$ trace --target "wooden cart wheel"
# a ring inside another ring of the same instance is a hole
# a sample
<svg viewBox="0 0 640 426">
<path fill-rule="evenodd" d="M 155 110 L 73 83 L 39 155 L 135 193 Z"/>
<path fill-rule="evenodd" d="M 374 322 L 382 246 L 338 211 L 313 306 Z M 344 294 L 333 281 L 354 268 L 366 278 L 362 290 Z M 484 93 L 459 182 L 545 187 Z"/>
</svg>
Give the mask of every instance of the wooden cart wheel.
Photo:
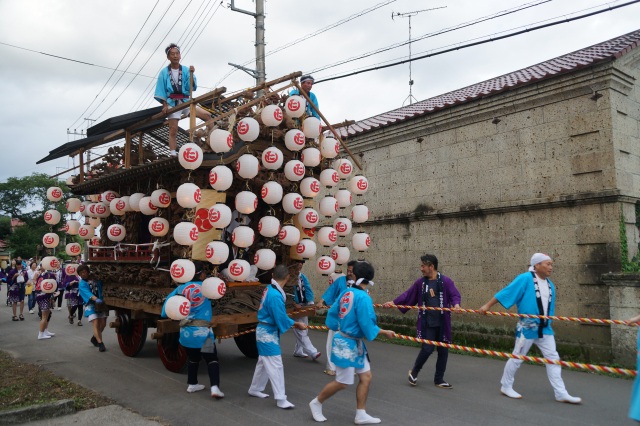
<svg viewBox="0 0 640 426">
<path fill-rule="evenodd" d="M 256 342 L 256 335 L 255 330 L 254 332 L 234 337 L 235 342 L 238 348 L 246 357 L 255 359 L 258 358 L 258 352 Z"/>
<path fill-rule="evenodd" d="M 146 341 L 148 328 L 146 323 L 142 319 L 130 320 L 128 314 L 120 314 L 119 317 L 120 321 L 120 325 L 117 330 L 117 336 L 119 345 L 121 350 L 126 356 L 133 357 L 137 355 L 142 349 Z"/>
<path fill-rule="evenodd" d="M 185 349 L 179 344 L 179 333 L 170 333 L 164 334 L 161 338 L 157 339 L 157 346 L 159 355 L 163 364 L 167 370 L 178 373 L 183 369 L 187 361 L 187 355 Z"/>
</svg>

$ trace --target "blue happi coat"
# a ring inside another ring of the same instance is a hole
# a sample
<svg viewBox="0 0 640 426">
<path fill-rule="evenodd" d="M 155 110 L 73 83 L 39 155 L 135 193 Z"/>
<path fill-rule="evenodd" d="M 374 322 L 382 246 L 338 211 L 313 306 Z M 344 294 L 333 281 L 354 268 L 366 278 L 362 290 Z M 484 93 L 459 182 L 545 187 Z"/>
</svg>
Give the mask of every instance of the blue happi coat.
<svg viewBox="0 0 640 426">
<path fill-rule="evenodd" d="M 210 322 L 212 317 L 212 308 L 210 300 L 202 294 L 202 281 L 191 281 L 179 286 L 168 295 L 166 300 L 173 296 L 178 295 L 182 296 L 188 299 L 191 304 L 189 314 L 186 319 L 199 320 Z M 190 348 L 201 348 L 207 338 L 215 339 L 215 335 L 210 327 L 200 326 L 186 326 L 180 328 L 180 334 L 179 341 L 182 346 Z M 165 309 L 167 301 L 165 301 L 161 312 L 162 317 L 167 317 Z"/>
<path fill-rule="evenodd" d="M 154 97 L 158 102 L 162 103 L 163 101 L 167 102 L 169 107 L 173 107 L 178 104 L 178 100 L 169 98 L 169 95 L 174 92 L 168 67 L 164 67 L 160 72 L 158 78 L 154 95 Z M 189 98 L 190 92 L 190 74 L 189 67 L 183 65 L 179 65 L 182 67 L 182 82 L 181 93 Z M 197 81 L 194 74 L 194 84 L 193 91 L 197 90 Z"/>
<path fill-rule="evenodd" d="M 96 313 L 95 310 L 95 303 L 91 299 L 93 295 L 100 299 L 103 299 L 102 281 L 96 280 L 91 280 L 88 282 L 81 278 L 79 282 L 79 292 L 81 297 L 85 303 L 84 314 L 85 317 L 88 317 Z"/>
<path fill-rule="evenodd" d="M 314 298 L 314 294 L 308 279 L 304 274 L 300 273 L 299 279 L 302 283 L 302 293 L 304 294 L 299 294 L 298 288 L 294 288 L 294 302 L 297 304 L 313 304 Z M 303 301 L 300 296 L 305 299 Z"/>
<path fill-rule="evenodd" d="M 327 306 L 332 306 L 340 295 L 348 288 L 346 276 L 342 275 L 335 280 L 327 289 L 323 295 L 322 298 Z"/>
<path fill-rule="evenodd" d="M 332 330 L 337 331 L 332 341 L 331 360 L 336 366 L 343 368 L 353 367 L 358 368 L 363 368 L 367 351 L 363 339 L 371 341 L 375 339 L 381 330 L 377 325 L 377 319 L 373 307 L 372 300 L 368 293 L 357 286 L 349 288 L 340 295 L 338 301 L 332 305 L 327 314 L 326 325 Z"/>
<path fill-rule="evenodd" d="M 272 284 L 267 286 L 263 293 L 261 303 L 257 315 L 259 323 L 256 329 L 256 339 L 258 352 L 260 356 L 276 356 L 281 354 L 279 335 L 284 333 L 293 326 L 294 322 L 286 313 L 285 300 L 285 296 L 284 292 L 278 284 L 272 281 Z"/>
</svg>

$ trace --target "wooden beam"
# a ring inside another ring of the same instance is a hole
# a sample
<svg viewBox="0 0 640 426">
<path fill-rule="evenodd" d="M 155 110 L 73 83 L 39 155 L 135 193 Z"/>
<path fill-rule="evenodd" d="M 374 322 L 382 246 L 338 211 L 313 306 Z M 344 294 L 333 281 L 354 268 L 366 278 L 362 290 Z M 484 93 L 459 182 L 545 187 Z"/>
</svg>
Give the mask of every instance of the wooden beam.
<svg viewBox="0 0 640 426">
<path fill-rule="evenodd" d="M 67 169 L 54 175 L 51 175 L 50 178 L 53 178 L 61 175 L 73 170 L 80 168 L 82 164 L 86 164 L 87 165 L 103 158 L 109 154 L 105 154 L 105 155 L 100 156 L 88 162 L 84 163 L 83 160 L 82 155 L 80 155 L 80 161 L 81 165 L 76 166 L 72 168 Z"/>
<path fill-rule="evenodd" d="M 78 155 L 79 155 L 79 166 L 78 166 L 80 170 L 78 183 L 82 183 L 84 180 L 84 159 L 83 157 L 84 153 L 84 149 L 81 149 Z"/>
<path fill-rule="evenodd" d="M 131 166 L 131 156 L 132 142 L 131 140 L 132 136 L 130 131 L 126 131 L 125 134 L 124 160 L 124 168 L 128 170 Z"/>
<path fill-rule="evenodd" d="M 143 133 L 141 132 L 139 133 L 138 150 L 138 165 L 142 165 L 144 162 L 144 158 L 143 139 Z"/>
</svg>

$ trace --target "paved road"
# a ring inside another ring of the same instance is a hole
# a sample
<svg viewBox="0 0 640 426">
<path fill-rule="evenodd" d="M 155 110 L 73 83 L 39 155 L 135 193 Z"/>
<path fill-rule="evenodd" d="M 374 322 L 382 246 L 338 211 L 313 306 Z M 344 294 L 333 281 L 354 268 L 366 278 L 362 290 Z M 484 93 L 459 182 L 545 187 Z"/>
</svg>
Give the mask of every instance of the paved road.
<svg viewBox="0 0 640 426">
<path fill-rule="evenodd" d="M 213 401 L 206 392 L 186 394 L 186 374 L 172 373 L 164 369 L 156 353 L 155 341 L 148 341 L 137 358 L 127 358 L 120 352 L 114 331 L 107 329 L 105 335 L 106 353 L 100 353 L 90 343 L 91 329 L 88 323 L 83 327 L 68 324 L 65 311 L 55 312 L 49 328 L 57 334 L 53 339 L 37 341 L 38 316 L 26 314 L 26 321 L 11 322 L 11 309 L 5 306 L 5 294 L 0 297 L 0 348 L 22 361 L 39 364 L 56 374 L 106 395 L 122 405 L 149 417 L 161 418 L 173 425 L 223 424 L 228 425 L 294 425 L 315 424 L 306 405 L 329 379 L 322 373 L 325 358 L 323 353 L 319 363 L 291 357 L 293 342 L 292 332 L 283 336 L 285 374 L 288 397 L 297 407 L 292 410 L 277 409 L 274 399 L 263 400 L 249 397 L 247 393 L 256 361 L 244 358 L 231 339 L 218 344 L 222 373 L 221 388 L 227 396 L 223 400 Z M 415 348 L 373 342 L 370 346 L 374 378 L 368 401 L 368 412 L 382 418 L 384 424 L 401 425 L 536 425 L 632 425 L 627 413 L 632 381 L 567 370 L 562 373 L 570 393 L 583 397 L 584 404 L 577 406 L 555 402 L 543 366 L 524 365 L 518 375 L 515 388 L 525 397 L 521 400 L 511 400 L 499 394 L 499 379 L 505 361 L 456 355 L 450 355 L 446 379 L 455 387 L 451 390 L 442 390 L 432 385 L 434 360 L 430 358 L 416 388 L 407 385 L 406 374 L 417 352 Z M 331 425 L 353 424 L 355 409 L 355 396 L 353 386 L 325 403 L 325 414 Z M 318 348 L 324 348 L 325 333 L 311 331 L 311 338 Z M 199 382 L 208 385 L 204 362 L 200 367 Z M 105 425 L 109 419 L 95 419 Z"/>
</svg>

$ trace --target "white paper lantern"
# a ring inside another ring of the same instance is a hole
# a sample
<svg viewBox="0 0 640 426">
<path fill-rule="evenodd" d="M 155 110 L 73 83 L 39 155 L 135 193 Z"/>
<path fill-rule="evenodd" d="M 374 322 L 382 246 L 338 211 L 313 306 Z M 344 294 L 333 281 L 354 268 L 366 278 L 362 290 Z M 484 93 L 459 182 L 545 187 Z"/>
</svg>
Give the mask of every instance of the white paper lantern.
<svg viewBox="0 0 640 426">
<path fill-rule="evenodd" d="M 281 243 L 287 246 L 293 246 L 297 245 L 300 240 L 300 230 L 294 226 L 288 225 L 284 225 L 281 229 L 278 235 L 278 238 Z"/>
<path fill-rule="evenodd" d="M 321 123 L 319 119 L 315 117 L 307 117 L 303 122 L 302 128 L 303 132 L 307 138 L 315 139 L 318 138 L 322 131 L 322 127 Z"/>
<path fill-rule="evenodd" d="M 177 188 L 176 195 L 176 200 L 179 205 L 184 208 L 194 208 L 200 203 L 201 199 L 201 192 L 200 188 L 196 185 L 192 183 L 183 183 Z"/>
<path fill-rule="evenodd" d="M 326 196 L 320 200 L 319 205 L 319 210 L 322 215 L 326 217 L 333 217 L 338 211 L 338 202 L 336 198 L 330 196 Z"/>
<path fill-rule="evenodd" d="M 132 211 L 130 204 L 130 196 L 121 196 L 120 199 L 123 204 L 124 202 L 124 208 L 122 208 L 123 211 L 128 212 Z"/>
<path fill-rule="evenodd" d="M 92 217 L 93 218 L 89 218 L 89 224 L 92 228 L 96 228 L 100 226 L 101 224 L 101 222 L 100 218 L 96 218 Z"/>
<path fill-rule="evenodd" d="M 306 141 L 304 133 L 300 130 L 296 129 L 290 129 L 285 135 L 285 146 L 291 151 L 297 152 L 303 149 L 305 145 Z"/>
<path fill-rule="evenodd" d="M 228 270 L 229 274 L 234 281 L 240 282 L 245 280 L 249 276 L 250 272 L 250 265 L 247 261 L 240 259 L 234 259 L 229 263 Z"/>
<path fill-rule="evenodd" d="M 171 195 L 169 191 L 165 189 L 158 189 L 153 191 L 151 195 L 151 201 L 156 207 L 161 208 L 166 208 L 170 206 L 171 200 Z"/>
<path fill-rule="evenodd" d="M 101 246 L 100 239 L 99 237 L 93 237 L 89 242 L 89 246 L 91 247 L 91 246 L 95 247 L 99 247 Z"/>
<path fill-rule="evenodd" d="M 222 229 L 227 227 L 231 223 L 232 217 L 232 212 L 230 208 L 225 204 L 221 203 L 217 203 L 209 209 L 209 213 L 208 218 L 209 221 L 215 229 Z"/>
<path fill-rule="evenodd" d="M 80 222 L 76 220 L 69 220 L 65 225 L 65 232 L 70 235 L 77 235 L 80 227 Z"/>
<path fill-rule="evenodd" d="M 48 200 L 53 202 L 57 202 L 61 200 L 63 196 L 63 193 L 60 187 L 48 187 L 46 195 Z"/>
<path fill-rule="evenodd" d="M 225 130 L 221 129 L 215 129 L 211 132 L 210 139 L 210 146 L 213 151 L 217 153 L 225 153 L 230 151 L 233 147 L 233 137 L 231 133 Z"/>
<path fill-rule="evenodd" d="M 209 277 L 204 280 L 201 287 L 202 289 L 202 293 L 205 297 L 209 299 L 216 300 L 221 298 L 225 295 L 226 291 L 226 285 L 224 281 L 219 278 L 215 277 Z"/>
<path fill-rule="evenodd" d="M 209 176 L 209 182 L 212 188 L 216 190 L 221 192 L 225 191 L 232 185 L 233 181 L 233 173 L 229 167 L 221 165 L 219 165 L 211 169 Z"/>
<path fill-rule="evenodd" d="M 78 234 L 83 240 L 88 240 L 94 237 L 95 235 L 95 229 L 92 225 L 88 224 L 84 224 L 79 227 Z"/>
<path fill-rule="evenodd" d="M 266 105 L 261 112 L 261 119 L 265 126 L 269 126 L 271 127 L 278 126 L 282 122 L 283 118 L 283 112 L 279 106 L 275 105 Z"/>
<path fill-rule="evenodd" d="M 185 143 L 180 149 L 178 153 L 178 159 L 181 166 L 186 169 L 190 170 L 194 170 L 198 168 L 202 163 L 203 159 L 203 151 L 197 144 L 193 143 Z"/>
<path fill-rule="evenodd" d="M 183 296 L 175 295 L 167 299 L 165 306 L 165 312 L 168 318 L 175 320 L 181 320 L 187 318 L 190 312 L 190 308 L 191 304 L 189 300 Z"/>
<path fill-rule="evenodd" d="M 262 166 L 267 169 L 272 170 L 276 170 L 280 168 L 283 163 L 284 156 L 281 150 L 275 147 L 269 147 L 263 151 L 261 159 L 262 159 Z"/>
<path fill-rule="evenodd" d="M 163 218 L 158 217 L 154 217 L 149 221 L 148 228 L 151 235 L 155 237 L 161 237 L 165 236 L 168 232 L 170 226 L 168 220 Z"/>
<path fill-rule="evenodd" d="M 174 239 L 178 244 L 188 246 L 194 245 L 198 238 L 198 230 L 197 226 L 193 223 L 189 222 L 179 222 L 174 228 L 173 235 Z"/>
<path fill-rule="evenodd" d="M 95 210 L 98 203 L 94 202 L 91 202 L 88 206 L 85 212 L 85 216 L 97 217 L 97 215 Z"/>
<path fill-rule="evenodd" d="M 355 223 L 362 223 L 366 222 L 369 218 L 369 211 L 368 207 L 362 204 L 358 204 L 353 207 L 351 213 L 351 220 Z"/>
<path fill-rule="evenodd" d="M 334 196 L 338 202 L 338 207 L 342 209 L 347 207 L 351 205 L 352 201 L 352 196 L 351 192 L 345 189 L 339 189 L 334 195 Z"/>
<path fill-rule="evenodd" d="M 255 234 L 252 228 L 248 226 L 241 225 L 236 227 L 232 232 L 231 239 L 232 243 L 237 247 L 244 248 L 250 247 L 253 243 L 255 239 Z"/>
<path fill-rule="evenodd" d="M 344 246 L 334 246 L 331 251 L 331 257 L 338 265 L 342 265 L 348 262 L 350 257 L 350 251 L 348 247 Z"/>
<path fill-rule="evenodd" d="M 255 252 L 254 258 L 254 265 L 258 268 L 262 270 L 269 270 L 275 268 L 276 258 L 276 254 L 270 249 L 260 249 Z"/>
<path fill-rule="evenodd" d="M 139 205 L 140 212 L 144 214 L 145 215 L 153 215 L 157 212 L 158 208 L 153 203 L 150 196 L 145 196 L 140 200 Z"/>
<path fill-rule="evenodd" d="M 125 214 L 124 208 L 126 207 L 124 202 L 119 198 L 114 198 L 110 203 L 110 210 L 111 214 L 118 216 L 121 216 Z"/>
<path fill-rule="evenodd" d="M 360 175 L 355 175 L 349 182 L 348 187 L 351 192 L 357 195 L 361 195 L 365 193 L 368 189 L 368 180 L 364 176 Z"/>
<path fill-rule="evenodd" d="M 280 220 L 273 216 L 266 216 L 261 218 L 258 224 L 258 232 L 263 236 L 267 238 L 271 238 L 277 236 L 280 231 Z"/>
<path fill-rule="evenodd" d="M 70 243 L 66 244 L 65 249 L 66 254 L 70 256 L 77 256 L 81 254 L 82 250 L 82 246 L 78 243 L 73 242 L 75 243 Z"/>
<path fill-rule="evenodd" d="M 250 117 L 245 117 L 238 122 L 236 130 L 238 135 L 240 139 L 246 142 L 251 142 L 255 140 L 259 135 L 260 130 L 258 121 Z"/>
<path fill-rule="evenodd" d="M 140 202 L 145 195 L 144 193 L 135 193 L 130 196 L 130 197 L 129 201 L 131 210 L 133 211 L 140 212 L 141 210 L 140 206 Z"/>
<path fill-rule="evenodd" d="M 312 177 L 305 177 L 300 183 L 300 191 L 302 195 L 306 198 L 312 198 L 316 197 L 319 193 L 321 188 L 320 183 L 318 180 Z"/>
<path fill-rule="evenodd" d="M 101 202 L 97 202 L 99 203 L 95 203 L 95 209 L 94 207 L 95 215 L 95 216 L 101 218 L 105 218 L 109 217 L 111 213 L 110 211 L 110 207 L 108 204 Z"/>
<path fill-rule="evenodd" d="M 49 271 L 51 270 L 55 270 L 60 268 L 60 264 L 58 260 L 55 256 L 47 256 L 42 259 L 42 260 L 41 264 L 44 269 Z"/>
<path fill-rule="evenodd" d="M 355 249 L 360 252 L 366 251 L 370 247 L 371 243 L 370 237 L 367 233 L 359 232 L 353 235 L 352 244 Z"/>
<path fill-rule="evenodd" d="M 64 268 L 65 274 L 68 276 L 73 276 L 77 274 L 77 269 L 79 265 L 74 263 L 68 263 L 70 264 L 66 264 Z"/>
<path fill-rule="evenodd" d="M 337 172 L 340 179 L 346 179 L 350 177 L 353 172 L 353 166 L 350 160 L 346 159 L 339 159 L 333 162 L 333 167 Z"/>
<path fill-rule="evenodd" d="M 316 263 L 316 267 L 317 271 L 323 275 L 327 276 L 331 274 L 335 271 L 335 261 L 329 256 L 323 256 L 318 259 Z"/>
<path fill-rule="evenodd" d="M 71 213 L 75 213 L 79 211 L 80 209 L 81 204 L 81 200 L 77 198 L 69 198 L 66 202 L 66 209 Z"/>
<path fill-rule="evenodd" d="M 306 106 L 306 100 L 301 96 L 297 95 L 293 95 L 288 98 L 285 104 L 285 113 L 290 117 L 294 118 L 298 118 L 302 116 L 305 112 Z"/>
<path fill-rule="evenodd" d="M 348 235 L 351 231 L 352 229 L 352 225 L 351 221 L 347 218 L 343 217 L 339 217 L 334 220 L 333 227 L 336 231 L 339 237 L 340 236 L 344 236 Z"/>
<path fill-rule="evenodd" d="M 213 241 L 208 243 L 205 250 L 205 256 L 209 262 L 215 265 L 219 265 L 227 261 L 229 257 L 230 252 L 229 247 L 225 242 L 221 241 Z"/>
<path fill-rule="evenodd" d="M 170 272 L 171 278 L 175 281 L 179 283 L 184 283 L 188 282 L 192 280 L 195 274 L 195 266 L 193 262 L 187 259 L 178 259 L 173 261 L 170 267 Z"/>
<path fill-rule="evenodd" d="M 124 226 L 119 224 L 113 224 L 108 227 L 107 231 L 107 235 L 108 239 L 115 242 L 119 242 L 123 240 L 125 238 L 126 234 L 126 230 Z"/>
<path fill-rule="evenodd" d="M 340 180 L 337 171 L 330 168 L 328 168 L 321 171 L 319 179 L 322 185 L 329 188 L 336 186 Z"/>
<path fill-rule="evenodd" d="M 319 165 L 321 161 L 321 153 L 317 148 L 311 147 L 310 148 L 306 148 L 302 151 L 301 156 L 301 160 L 305 166 L 310 167 L 315 167 Z"/>
<path fill-rule="evenodd" d="M 40 288 L 43 293 L 50 294 L 54 293 L 57 289 L 57 283 L 55 279 L 54 279 L 48 278 L 50 279 L 43 279 L 41 283 L 40 284 Z"/>
<path fill-rule="evenodd" d="M 336 243 L 338 236 L 337 231 L 332 227 L 326 226 L 321 228 L 318 232 L 318 241 L 322 246 L 328 247 Z"/>
<path fill-rule="evenodd" d="M 90 201 L 86 200 L 84 201 L 82 201 L 80 206 L 79 211 L 82 215 L 87 216 L 88 216 L 89 212 L 88 209 L 90 204 L 92 204 Z"/>
<path fill-rule="evenodd" d="M 54 248 L 58 246 L 59 244 L 59 236 L 55 233 L 46 233 L 43 237 L 42 242 L 43 240 L 43 245 L 48 248 Z"/>
<path fill-rule="evenodd" d="M 273 205 L 278 203 L 282 200 L 283 196 L 283 189 L 281 185 L 277 182 L 273 181 L 269 181 L 264 184 L 261 189 L 261 197 L 264 202 L 268 204 Z"/>
<path fill-rule="evenodd" d="M 254 212 L 257 208 L 258 204 L 258 200 L 256 195 L 252 192 L 248 191 L 241 191 L 236 195 L 235 200 L 235 209 L 239 212 L 243 214 L 250 214 Z"/>
<path fill-rule="evenodd" d="M 296 245 L 296 252 L 301 258 L 305 259 L 309 259 L 315 256 L 317 251 L 317 245 L 313 240 L 309 239 L 303 239 Z"/>
<path fill-rule="evenodd" d="M 111 190 L 107 190 L 101 194 L 103 196 L 102 197 L 101 201 L 107 203 L 107 204 L 111 203 L 112 200 L 120 196 L 117 192 Z"/>
<path fill-rule="evenodd" d="M 248 154 L 244 154 L 240 156 L 236 163 L 236 173 L 243 178 L 248 179 L 252 179 L 256 177 L 259 172 L 259 160 L 252 155 Z"/>
<path fill-rule="evenodd" d="M 285 176 L 288 180 L 293 182 L 298 181 L 304 178 L 305 172 L 305 168 L 304 164 L 300 161 L 296 160 L 289 160 L 285 165 L 284 170 Z"/>
<path fill-rule="evenodd" d="M 323 139 L 320 145 L 320 149 L 321 151 L 322 157 L 332 159 L 336 157 L 339 153 L 340 149 L 340 145 L 339 141 L 332 137 L 328 137 Z"/>
<path fill-rule="evenodd" d="M 44 222 L 50 225 L 55 225 L 59 223 L 61 219 L 61 215 L 59 211 L 53 209 L 47 210 L 44 214 Z"/>
<path fill-rule="evenodd" d="M 297 193 L 289 193 L 283 196 L 282 205 L 285 212 L 289 214 L 297 214 L 303 209 L 304 203 L 303 199 L 301 195 Z"/>
<path fill-rule="evenodd" d="M 318 212 L 311 208 L 305 208 L 297 214 L 298 221 L 300 225 L 304 228 L 313 228 L 317 225 L 319 221 L 319 217 Z"/>
</svg>

